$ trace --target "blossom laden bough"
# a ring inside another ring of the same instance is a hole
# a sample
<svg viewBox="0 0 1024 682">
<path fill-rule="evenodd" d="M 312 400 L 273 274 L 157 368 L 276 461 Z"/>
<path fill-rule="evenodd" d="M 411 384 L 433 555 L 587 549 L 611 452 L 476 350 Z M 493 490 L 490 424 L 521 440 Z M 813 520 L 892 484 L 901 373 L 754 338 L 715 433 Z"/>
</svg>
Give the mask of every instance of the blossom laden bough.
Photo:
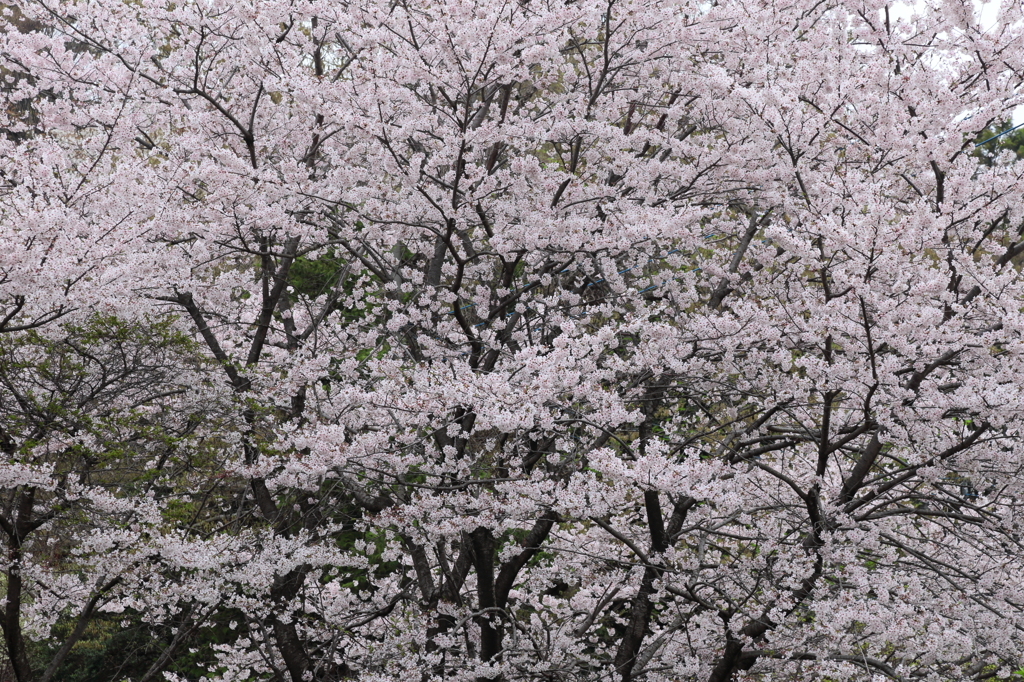
<svg viewBox="0 0 1024 682">
<path fill-rule="evenodd" d="M 994 27 L 983 30 L 972 4 L 942 2 L 895 14 L 884 3 L 488 2 L 95 2 L 15 2 L 6 11 L 0 46 L 7 104 L 2 115 L 0 229 L 9 248 L 0 265 L 0 486 L 6 598 L 0 624 L 18 682 L 67 679 L 91 624 L 154 633 L 113 675 L 134 679 L 302 680 L 483 679 L 732 680 L 753 676 L 964 680 L 1006 675 L 1021 666 L 1021 492 L 1022 166 L 1007 153 L 978 163 L 973 143 L 1021 102 L 1021 7 L 1006 2 Z"/>
</svg>

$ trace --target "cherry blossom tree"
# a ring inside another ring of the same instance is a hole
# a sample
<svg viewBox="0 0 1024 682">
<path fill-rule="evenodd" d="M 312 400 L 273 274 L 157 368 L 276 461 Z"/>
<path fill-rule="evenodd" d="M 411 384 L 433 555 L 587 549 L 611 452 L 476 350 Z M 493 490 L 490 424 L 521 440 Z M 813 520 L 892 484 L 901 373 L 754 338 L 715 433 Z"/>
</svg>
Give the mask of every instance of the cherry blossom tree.
<svg viewBox="0 0 1024 682">
<path fill-rule="evenodd" d="M 0 229 L 7 247 L 0 269 L 0 406 L 3 410 L 0 520 L 6 600 L 0 623 L 17 682 L 59 680 L 90 624 L 118 619 L 152 633 L 137 672 L 111 671 L 113 680 L 503 680 L 1004 679 L 1024 663 L 1024 547 L 1021 543 L 1024 286 L 1024 167 L 1010 151 L 978 163 L 974 141 L 1022 102 L 1024 15 L 1009 1 L 983 26 L 973 2 L 944 0 L 897 7 L 857 0 L 721 3 L 656 0 L 150 2 L 28 0 L 9 3 L 0 45 L 6 102 L 0 145 Z"/>
</svg>

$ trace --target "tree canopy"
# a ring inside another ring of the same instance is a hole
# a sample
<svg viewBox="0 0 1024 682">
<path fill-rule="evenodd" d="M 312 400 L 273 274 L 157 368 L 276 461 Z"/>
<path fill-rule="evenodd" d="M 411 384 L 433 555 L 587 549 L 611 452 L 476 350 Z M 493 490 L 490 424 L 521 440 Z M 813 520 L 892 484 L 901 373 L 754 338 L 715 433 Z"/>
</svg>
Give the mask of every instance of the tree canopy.
<svg viewBox="0 0 1024 682">
<path fill-rule="evenodd" d="M 647 682 L 817 679 L 972 680 L 1006 677 L 1024 665 L 1023 443 L 1024 393 L 1024 170 L 1019 132 L 983 145 L 1024 101 L 1024 19 L 1019 2 L 1003 2 L 991 26 L 968 0 L 927 0 L 900 11 L 866 0 L 718 2 L 675 0 L 289 0 L 6 0 L 0 25 L 0 183 L 0 622 L 12 681 L 74 681 L 605 680 Z"/>
</svg>

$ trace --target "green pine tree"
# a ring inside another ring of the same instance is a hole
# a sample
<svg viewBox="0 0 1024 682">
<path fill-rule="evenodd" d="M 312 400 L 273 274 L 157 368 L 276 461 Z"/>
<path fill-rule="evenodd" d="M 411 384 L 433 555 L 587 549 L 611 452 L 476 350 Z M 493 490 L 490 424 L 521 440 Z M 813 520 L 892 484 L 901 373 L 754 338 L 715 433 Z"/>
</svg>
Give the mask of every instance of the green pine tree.
<svg viewBox="0 0 1024 682">
<path fill-rule="evenodd" d="M 975 147 L 973 153 L 983 165 L 991 165 L 997 156 L 1005 150 L 1013 151 L 1017 159 L 1024 158 L 1024 127 L 1014 128 L 1015 124 L 1011 119 L 1002 123 L 989 126 L 976 136 L 974 141 Z"/>
</svg>

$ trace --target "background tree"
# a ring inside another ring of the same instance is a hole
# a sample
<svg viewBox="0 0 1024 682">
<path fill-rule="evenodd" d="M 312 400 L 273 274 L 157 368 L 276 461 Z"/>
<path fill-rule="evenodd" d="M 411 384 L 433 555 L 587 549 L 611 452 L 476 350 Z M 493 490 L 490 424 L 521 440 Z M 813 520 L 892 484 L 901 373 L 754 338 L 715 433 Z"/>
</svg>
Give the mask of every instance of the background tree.
<svg viewBox="0 0 1024 682">
<path fill-rule="evenodd" d="M 975 154 L 983 163 L 991 164 L 1002 151 L 1011 151 L 1017 159 L 1024 157 L 1024 128 L 1014 125 L 1012 118 L 999 125 L 990 126 L 977 136 Z"/>
<path fill-rule="evenodd" d="M 0 228 L 13 249 L 2 291 L 12 361 L 4 487 L 13 501 L 39 488 L 59 511 L 63 471 L 77 474 L 80 505 L 35 527 L 77 558 L 47 567 L 44 552 L 9 548 L 5 635 L 19 682 L 50 679 L 73 649 L 66 619 L 86 624 L 112 612 L 153 631 L 153 645 L 110 679 L 331 680 L 444 679 L 731 680 L 743 677 L 987 679 L 1020 667 L 1022 614 L 1020 520 L 1022 166 L 1006 155 L 979 166 L 970 141 L 1021 103 L 1021 8 L 1006 2 L 993 29 L 982 30 L 972 3 L 925 3 L 898 21 L 883 3 L 487 2 L 98 2 L 18 2 L 20 30 L 0 34 L 10 100 L 32 102 L 32 129 L 7 106 L 0 167 L 11 188 L 0 199 Z M 40 641 L 45 665 L 17 658 Z"/>
</svg>

